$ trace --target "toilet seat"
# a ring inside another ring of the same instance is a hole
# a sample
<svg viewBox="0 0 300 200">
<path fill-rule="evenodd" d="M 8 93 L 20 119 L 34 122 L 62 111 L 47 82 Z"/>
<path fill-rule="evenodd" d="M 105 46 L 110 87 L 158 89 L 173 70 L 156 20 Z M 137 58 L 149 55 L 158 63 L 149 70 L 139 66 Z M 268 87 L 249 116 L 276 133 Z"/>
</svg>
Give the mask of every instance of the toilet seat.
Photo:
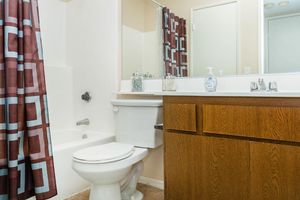
<svg viewBox="0 0 300 200">
<path fill-rule="evenodd" d="M 73 155 L 73 160 L 83 163 L 100 164 L 115 162 L 125 159 L 131 156 L 135 152 L 135 148 L 133 145 L 114 142 L 110 143 L 87 148 L 76 152 Z"/>
</svg>

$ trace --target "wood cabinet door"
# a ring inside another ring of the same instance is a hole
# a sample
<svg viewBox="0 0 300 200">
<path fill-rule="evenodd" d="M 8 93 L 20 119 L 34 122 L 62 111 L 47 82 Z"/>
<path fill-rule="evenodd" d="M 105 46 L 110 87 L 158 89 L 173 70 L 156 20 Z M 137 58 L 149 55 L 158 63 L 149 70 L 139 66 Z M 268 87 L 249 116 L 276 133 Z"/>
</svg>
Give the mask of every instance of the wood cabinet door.
<svg viewBox="0 0 300 200">
<path fill-rule="evenodd" d="M 278 144 L 274 144 L 258 142 L 251 142 L 250 147 L 250 165 L 251 173 L 250 178 L 251 182 L 250 199 L 253 200 L 300 200 L 300 146 L 291 146 Z"/>
<path fill-rule="evenodd" d="M 201 162 L 200 158 L 201 150 L 201 146 L 202 140 L 200 136 L 181 133 L 164 132 L 164 136 L 165 140 L 164 148 L 165 154 L 164 153 L 165 181 L 165 196 L 166 200 L 201 200 L 201 193 L 200 189 L 201 179 L 201 175 L 200 166 Z"/>
<path fill-rule="evenodd" d="M 219 138 L 209 137 L 180 133 L 165 132 L 165 194 L 166 200 L 241 200 L 247 200 L 249 196 L 249 155 L 249 141 L 245 141 Z"/>
<path fill-rule="evenodd" d="M 249 159 L 250 154 L 249 149 L 249 141 L 238 140 L 222 138 L 207 137 L 203 137 L 202 142 L 202 148 L 201 171 L 202 176 L 201 187 L 201 200 L 245 200 L 249 199 L 249 182 L 250 184 L 249 175 L 250 177 L 249 168 L 250 168 Z"/>
<path fill-rule="evenodd" d="M 296 142 L 300 142 L 300 107 L 290 107 L 268 106 L 222 105 L 207 105 L 203 105 L 203 132 L 224 135 L 243 136 L 253 138 L 258 138 L 274 140 L 278 140 Z"/>
<path fill-rule="evenodd" d="M 196 132 L 197 130 L 196 117 L 196 104 L 181 104 L 177 103 L 175 104 L 165 103 L 164 106 L 164 125 L 166 130 L 177 131 Z"/>
</svg>

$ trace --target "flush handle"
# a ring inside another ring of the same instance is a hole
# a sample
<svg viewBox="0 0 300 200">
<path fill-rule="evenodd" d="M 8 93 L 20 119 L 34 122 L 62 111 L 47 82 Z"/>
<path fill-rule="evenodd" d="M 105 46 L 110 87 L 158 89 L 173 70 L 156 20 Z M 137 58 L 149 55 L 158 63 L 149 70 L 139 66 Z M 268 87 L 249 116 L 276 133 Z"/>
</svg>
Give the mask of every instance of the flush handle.
<svg viewBox="0 0 300 200">
<path fill-rule="evenodd" d="M 163 124 L 156 124 L 155 126 L 154 124 L 154 129 L 159 130 L 163 130 L 164 128 Z"/>
<path fill-rule="evenodd" d="M 112 109 L 114 113 L 118 113 L 119 112 L 119 108 L 117 107 L 113 107 L 113 109 Z"/>
</svg>

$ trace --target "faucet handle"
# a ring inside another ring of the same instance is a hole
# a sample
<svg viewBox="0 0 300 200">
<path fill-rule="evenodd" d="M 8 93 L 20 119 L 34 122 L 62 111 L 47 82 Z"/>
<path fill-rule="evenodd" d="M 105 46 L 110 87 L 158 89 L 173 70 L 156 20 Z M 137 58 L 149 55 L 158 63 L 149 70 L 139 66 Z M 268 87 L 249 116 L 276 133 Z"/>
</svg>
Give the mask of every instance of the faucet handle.
<svg viewBox="0 0 300 200">
<path fill-rule="evenodd" d="M 251 82 L 250 84 L 250 88 L 251 92 L 256 91 L 258 91 L 258 84 L 255 82 Z"/>
<path fill-rule="evenodd" d="M 272 91 L 277 92 L 278 91 L 278 87 L 277 82 L 273 81 L 274 82 L 269 82 L 269 91 Z"/>
<path fill-rule="evenodd" d="M 85 92 L 85 93 L 81 95 L 81 99 L 86 102 L 90 102 L 92 97 L 91 96 L 89 92 Z"/>
</svg>

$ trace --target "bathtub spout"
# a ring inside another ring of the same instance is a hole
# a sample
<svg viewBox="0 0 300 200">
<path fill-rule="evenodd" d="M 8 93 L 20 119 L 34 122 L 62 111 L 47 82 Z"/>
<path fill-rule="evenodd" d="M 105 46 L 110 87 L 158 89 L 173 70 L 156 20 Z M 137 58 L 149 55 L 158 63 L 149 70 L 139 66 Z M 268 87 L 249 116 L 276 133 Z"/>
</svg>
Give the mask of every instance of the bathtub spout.
<svg viewBox="0 0 300 200">
<path fill-rule="evenodd" d="M 87 125 L 91 124 L 90 123 L 89 119 L 84 119 L 79 121 L 75 124 L 78 126 Z"/>
</svg>

